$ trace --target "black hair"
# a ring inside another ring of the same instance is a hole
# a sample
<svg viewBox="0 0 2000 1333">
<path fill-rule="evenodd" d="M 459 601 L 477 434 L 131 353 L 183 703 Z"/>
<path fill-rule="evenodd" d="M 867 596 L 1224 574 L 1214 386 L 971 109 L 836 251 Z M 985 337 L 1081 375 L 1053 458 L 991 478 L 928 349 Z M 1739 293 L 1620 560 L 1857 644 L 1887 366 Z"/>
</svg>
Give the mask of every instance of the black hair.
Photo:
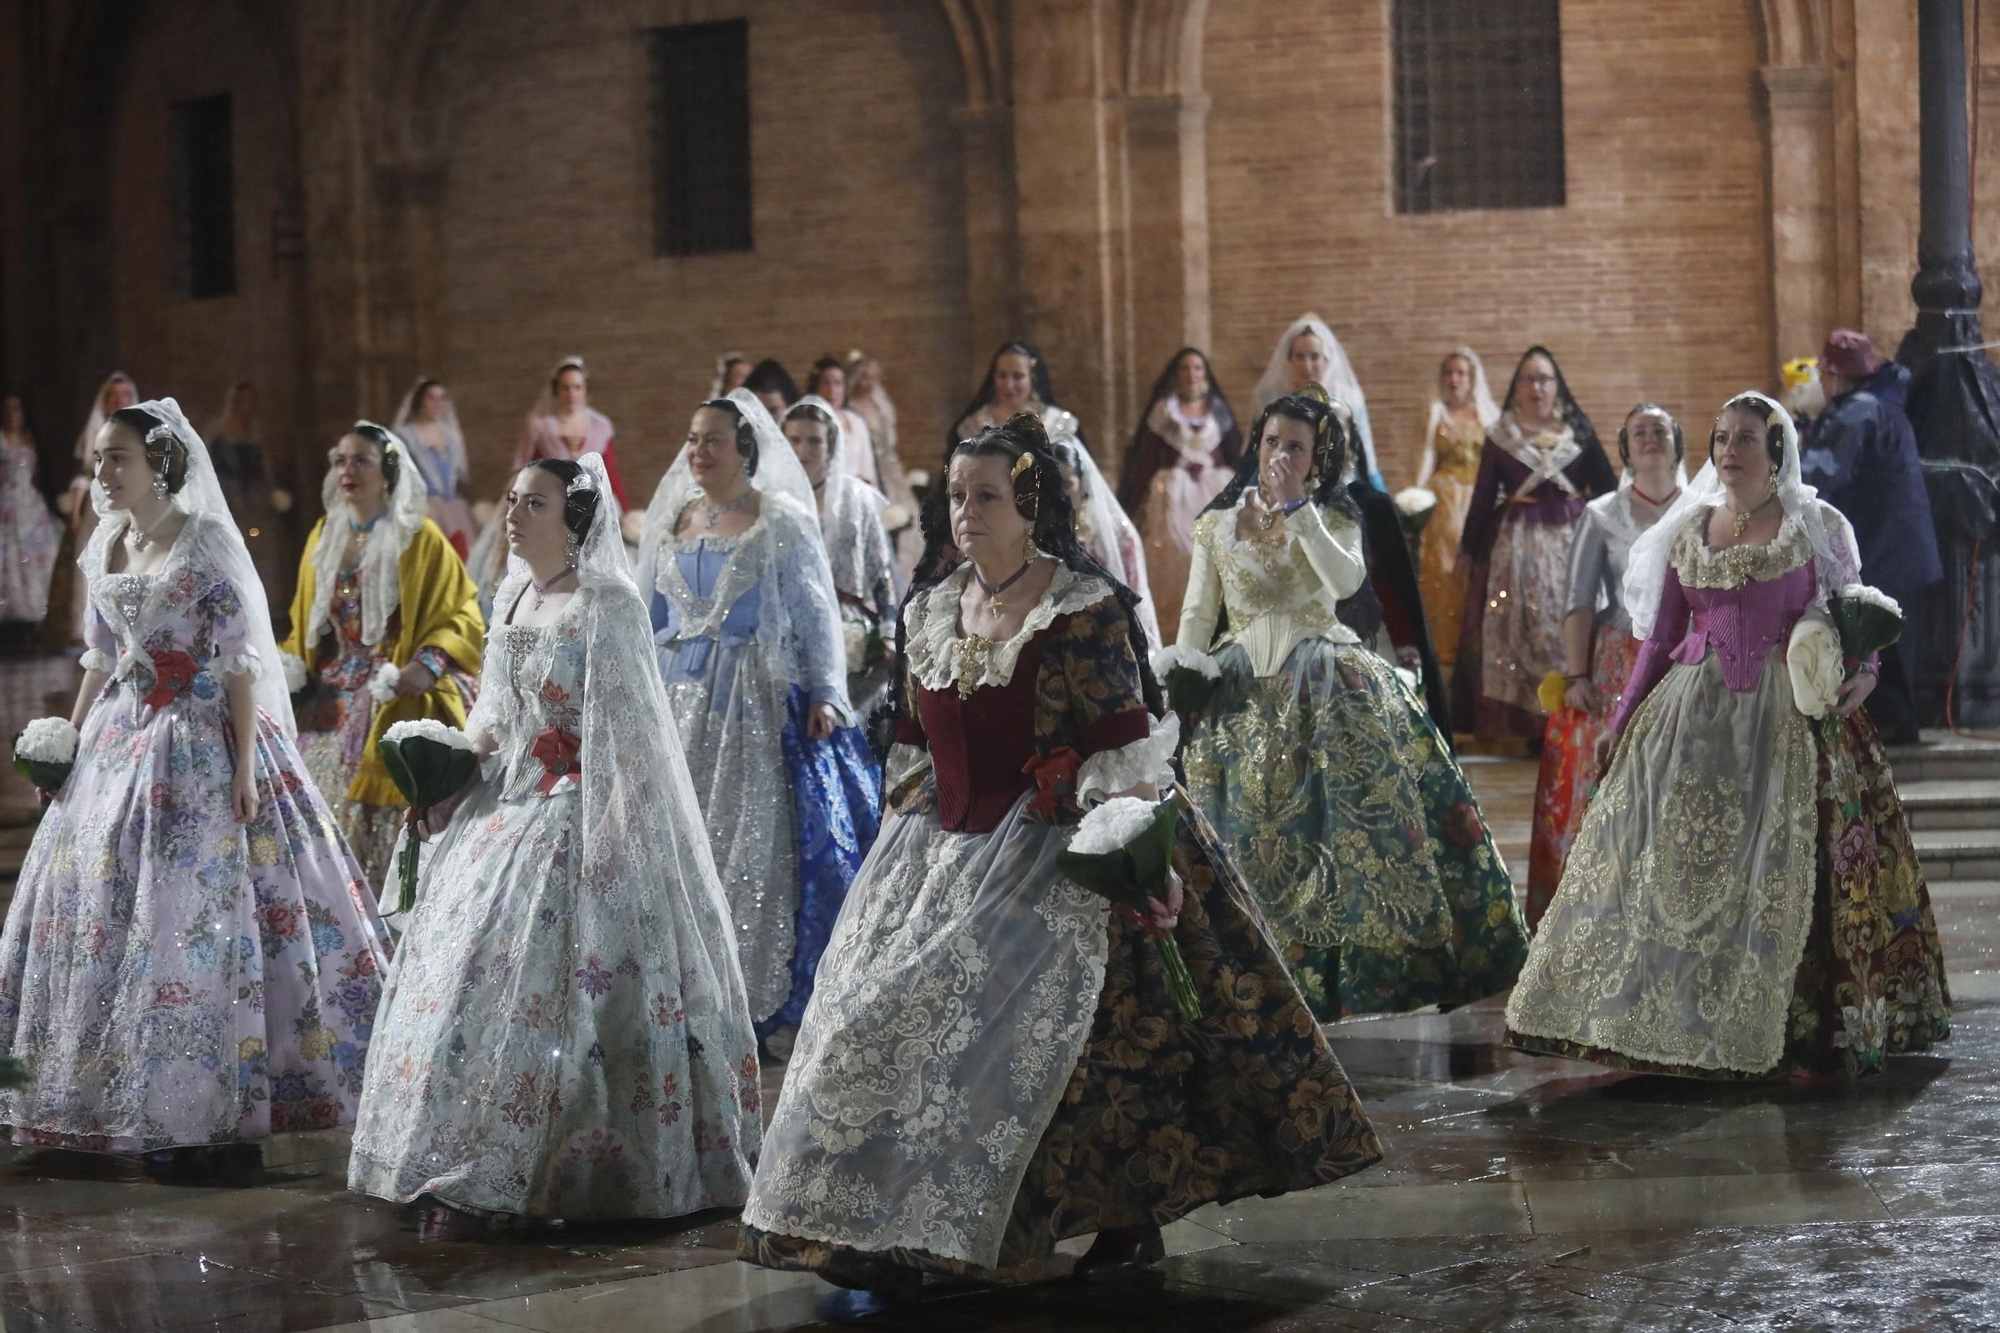
<svg viewBox="0 0 2000 1333">
<path fill-rule="evenodd" d="M 795 382 L 780 362 L 768 358 L 756 363 L 742 386 L 757 396 L 771 391 L 780 394 L 787 406 L 793 403 L 801 396 Z"/>
<path fill-rule="evenodd" d="M 1309 425 L 1314 435 L 1312 458 L 1314 488 L 1309 498 L 1316 507 L 1333 511 L 1359 524 L 1361 515 L 1345 484 L 1346 465 L 1352 446 L 1350 436 L 1354 429 L 1351 415 L 1318 398 L 1297 392 L 1274 400 L 1259 414 L 1245 448 L 1245 457 L 1236 475 L 1204 510 L 1231 510 L 1246 490 L 1257 484 L 1262 440 L 1266 426 L 1273 417 L 1284 417 Z"/>
<path fill-rule="evenodd" d="M 1576 441 L 1585 453 L 1603 454 L 1601 442 L 1589 417 L 1583 411 L 1571 392 L 1558 362 L 1545 346 L 1537 344 L 1531 346 L 1523 353 L 1510 380 L 1507 394 L 1502 406 L 1504 412 L 1512 411 L 1515 405 L 1520 373 L 1528 359 L 1538 356 L 1547 359 L 1557 380 L 1557 415 L 1569 426 Z M 1602 461 L 1602 480 L 1605 490 L 1611 485 L 1608 457 Z"/>
<path fill-rule="evenodd" d="M 844 382 L 847 375 L 846 365 L 838 359 L 830 355 L 823 356 L 814 362 L 806 386 L 806 392 L 810 394 L 820 394 L 820 386 L 821 378 L 828 369 L 841 371 Z"/>
<path fill-rule="evenodd" d="M 1060 471 L 1058 458 L 1039 417 L 1024 411 L 974 437 L 957 443 L 947 457 L 947 473 L 932 489 L 936 497 L 948 493 L 948 468 L 953 456 L 998 457 L 1017 464 L 1025 455 L 1031 463 L 1013 474 L 1012 489 L 1017 512 L 1029 520 L 1035 547 L 1074 571 L 1106 581 L 1127 617 L 1129 639 L 1136 659 L 1145 705 L 1155 717 L 1164 714 L 1164 701 L 1150 665 L 1148 641 L 1137 615 L 1139 596 L 1085 550 L 1077 537 L 1075 512 Z M 964 558 L 951 549 L 947 505 L 926 505 L 923 524 L 926 547 L 903 607 L 939 583 Z M 897 660 L 906 660 L 906 620 L 897 617 Z M 904 690 L 894 692 L 898 714 L 904 708 Z"/>
<path fill-rule="evenodd" d="M 348 433 L 372 443 L 380 452 L 382 469 L 386 492 L 393 494 L 400 474 L 402 449 L 395 436 L 386 429 L 372 422 L 358 421 L 350 429 Z"/>
<path fill-rule="evenodd" d="M 754 429 L 737 404 L 724 397 L 704 401 L 700 407 L 722 411 L 735 421 L 737 450 L 745 460 L 745 476 L 755 477 L 759 462 L 759 452 L 758 443 Z"/>
<path fill-rule="evenodd" d="M 527 463 L 527 468 L 538 468 L 557 478 L 566 487 L 563 514 L 565 528 L 581 543 L 587 535 L 599 509 L 600 497 L 596 487 L 577 487 L 572 484 L 583 473 L 580 464 L 569 460 L 542 458 Z"/>
<path fill-rule="evenodd" d="M 1216 377 L 1212 358 L 1202 349 L 1187 345 L 1175 352 L 1169 359 L 1152 386 L 1128 449 L 1137 449 L 1147 429 L 1147 418 L 1154 404 L 1177 393 L 1178 369 L 1183 360 L 1190 356 L 1200 356 L 1206 369 L 1208 386 L 1207 399 L 1210 416 L 1224 441 L 1225 463 L 1233 468 L 1239 464 L 1238 450 L 1231 449 L 1228 444 L 1228 437 L 1237 424 L 1225 394 Z"/>
<path fill-rule="evenodd" d="M 144 454 L 153 473 L 164 476 L 168 494 L 178 494 L 185 484 L 189 459 L 187 447 L 179 437 L 171 431 L 157 440 L 150 438 L 152 433 L 168 425 L 163 419 L 137 406 L 118 409 L 111 414 L 109 420 L 116 421 L 134 431 L 140 437 Z"/>
<path fill-rule="evenodd" d="M 1783 413 L 1772 413 L 1761 396 L 1743 392 L 1733 397 L 1722 406 L 1721 413 L 1737 410 L 1751 413 L 1766 421 L 1766 441 L 1767 453 L 1774 468 L 1782 468 L 1784 459 L 1784 422 L 1790 418 Z M 1780 418 L 1771 421 L 1772 416 Z"/>
<path fill-rule="evenodd" d="M 1649 401 L 1644 401 L 1635 405 L 1626 413 L 1617 433 L 1617 438 L 1622 468 L 1630 469 L 1631 464 L 1628 428 L 1631 419 L 1643 413 L 1655 413 L 1666 418 L 1670 428 L 1675 450 L 1675 460 L 1677 464 L 1684 461 L 1686 452 L 1685 440 L 1682 426 L 1676 417 L 1659 404 Z"/>
<path fill-rule="evenodd" d="M 999 358 L 1010 354 L 1023 356 L 1029 361 L 1031 391 L 1044 407 L 1060 406 L 1044 356 L 1034 344 L 1018 339 L 1003 343 L 994 353 L 980 387 L 966 405 L 948 424 L 945 443 L 945 467 L 960 441 L 957 434 L 958 424 L 992 402 L 995 397 L 994 382 Z"/>
</svg>

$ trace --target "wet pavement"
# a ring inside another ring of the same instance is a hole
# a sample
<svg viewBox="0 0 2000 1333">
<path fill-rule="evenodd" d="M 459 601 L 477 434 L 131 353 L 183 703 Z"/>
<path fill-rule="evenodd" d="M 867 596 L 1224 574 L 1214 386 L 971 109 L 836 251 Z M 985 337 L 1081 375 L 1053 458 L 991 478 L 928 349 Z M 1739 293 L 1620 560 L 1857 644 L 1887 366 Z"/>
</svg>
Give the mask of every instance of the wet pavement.
<svg viewBox="0 0 2000 1333">
<path fill-rule="evenodd" d="M 1717 1085 L 1626 1074 L 1499 1051 L 1499 1000 L 1454 1012 L 1351 1021 L 1332 1029 L 1334 1045 L 1382 1133 L 1386 1160 L 1352 1180 L 1302 1194 L 1203 1209 L 1169 1230 L 1170 1258 L 1142 1279 L 1093 1287 L 1065 1281 L 1006 1291 L 956 1289 L 897 1304 L 734 1263 L 734 1222 L 722 1216 L 677 1226 L 578 1228 L 544 1239 L 489 1244 L 420 1242 L 408 1216 L 343 1190 L 344 1135 L 297 1136 L 274 1144 L 265 1183 L 241 1191 L 160 1186 L 107 1159 L 0 1149 L 0 1318 L 6 1330 L 372 1330 L 376 1333 L 499 1333 L 519 1329 L 722 1333 L 839 1326 L 899 1333 L 1144 1327 L 1156 1333 L 1339 1330 L 2000 1330 L 2000 885 L 1969 880 L 1938 887 L 1937 908 L 1959 1001 L 1952 1041 L 1936 1056 L 1891 1059 L 1888 1074 L 1868 1081 Z M 1516 760 L 1470 766 L 1510 857 L 1522 850 L 1533 768 Z"/>
</svg>

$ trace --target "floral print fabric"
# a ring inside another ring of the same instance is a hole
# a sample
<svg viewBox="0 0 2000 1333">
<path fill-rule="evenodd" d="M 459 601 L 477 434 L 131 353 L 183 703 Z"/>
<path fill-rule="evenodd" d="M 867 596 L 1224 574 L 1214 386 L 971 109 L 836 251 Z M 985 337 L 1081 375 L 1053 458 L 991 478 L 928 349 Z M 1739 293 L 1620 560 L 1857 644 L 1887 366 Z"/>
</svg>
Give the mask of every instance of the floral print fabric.
<svg viewBox="0 0 2000 1333">
<path fill-rule="evenodd" d="M 89 661 L 107 669 L 124 648 L 139 651 L 138 666 L 104 688 L 84 721 L 75 769 L 36 832 L 0 940 L 0 1052 L 23 1058 L 35 1076 L 27 1091 L 0 1094 L 0 1118 L 20 1142 L 119 1152 L 231 1142 L 352 1123 L 372 1038 L 387 949 L 370 891 L 297 751 L 266 714 L 242 749 L 231 732 L 222 672 L 247 660 L 246 623 L 235 589 L 200 558 L 196 519 L 159 575 L 96 575 L 90 579 Z M 235 822 L 229 789 L 238 763 L 255 764 L 259 811 L 247 826 Z"/>
</svg>

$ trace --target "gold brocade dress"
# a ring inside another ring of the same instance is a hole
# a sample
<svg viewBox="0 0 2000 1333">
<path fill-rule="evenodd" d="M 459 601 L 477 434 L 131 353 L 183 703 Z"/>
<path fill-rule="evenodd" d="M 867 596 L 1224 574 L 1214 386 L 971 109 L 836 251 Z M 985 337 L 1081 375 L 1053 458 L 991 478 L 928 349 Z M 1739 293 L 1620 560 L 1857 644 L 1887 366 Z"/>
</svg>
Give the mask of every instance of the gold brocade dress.
<svg viewBox="0 0 2000 1333">
<path fill-rule="evenodd" d="M 1419 555 L 1419 578 L 1424 607 L 1438 658 L 1443 666 L 1454 665 L 1468 586 L 1469 566 L 1458 551 L 1476 477 L 1486 430 L 1476 416 L 1466 419 L 1442 418 L 1431 441 L 1436 463 L 1425 485 L 1437 496 L 1437 508 L 1422 531 Z"/>
</svg>

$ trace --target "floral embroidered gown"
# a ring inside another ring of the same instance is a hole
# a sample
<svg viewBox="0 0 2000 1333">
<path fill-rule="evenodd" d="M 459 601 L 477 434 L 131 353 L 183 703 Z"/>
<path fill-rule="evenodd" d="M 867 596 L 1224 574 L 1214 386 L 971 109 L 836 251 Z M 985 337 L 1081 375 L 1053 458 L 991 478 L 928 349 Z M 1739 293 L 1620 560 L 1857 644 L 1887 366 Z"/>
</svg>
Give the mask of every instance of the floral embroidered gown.
<svg viewBox="0 0 2000 1333">
<path fill-rule="evenodd" d="M 665 538 L 657 563 L 651 610 L 659 662 L 729 903 L 751 1008 L 761 1036 L 797 1022 L 804 1012 L 827 938 L 849 884 L 876 835 L 882 774 L 862 732 L 849 721 L 845 658 L 816 518 L 768 496 L 751 528 L 731 537 Z M 843 722 L 829 739 L 814 742 L 807 735 L 807 712 L 813 703 L 830 703 Z"/>
<path fill-rule="evenodd" d="M 1507 1008 L 1508 1041 L 1517 1048 L 1630 1068 L 1702 1077 L 1755 1077 L 1793 1068 L 1850 1073 L 1879 1072 L 1885 1054 L 1926 1050 L 1949 1035 L 1949 995 L 1927 888 L 1877 732 L 1864 710 L 1828 725 L 1798 712 L 1785 659 L 1788 635 L 1817 595 L 1813 544 L 1798 517 L 1789 513 L 1768 545 L 1714 549 L 1705 536 L 1713 506 L 1697 506 L 1675 536 L 1659 611 L 1610 726 L 1623 740 L 1582 822 L 1560 883 Z"/>
<path fill-rule="evenodd" d="M 1152 722 L 1143 704 L 1126 614 L 1104 582 L 1063 568 L 1015 637 L 998 644 L 959 636 L 956 612 L 969 572 L 964 565 L 905 604 L 907 711 L 900 722 L 895 809 L 848 895 L 796 1045 L 743 1220 L 740 1257 L 772 1268 L 818 1270 L 847 1251 L 885 1255 L 906 1266 L 956 1275 L 1032 1276 L 1058 1240 L 1111 1227 L 1169 1222 L 1205 1202 L 1301 1189 L 1349 1175 L 1380 1158 L 1376 1135 L 1268 941 L 1253 901 L 1206 822 L 1182 796 L 1176 863 L 1187 889 L 1176 935 L 1204 999 L 1202 1019 L 1180 1022 L 1145 937 L 1062 877 L 1054 865 L 1085 800 L 1124 791 L 1163 772 L 1178 726 Z"/>
<path fill-rule="evenodd" d="M 1459 548 L 1478 472 L 1485 431 L 1477 416 L 1465 419 L 1451 418 L 1440 406 L 1431 443 L 1436 465 L 1424 483 L 1437 497 L 1437 508 L 1422 529 L 1419 546 L 1419 579 L 1424 608 L 1439 662 L 1446 667 L 1455 664 L 1470 575 L 1470 562 L 1459 556 Z"/>
<path fill-rule="evenodd" d="M 249 755 L 238 751 L 222 681 L 254 667 L 242 605 L 211 557 L 216 519 L 192 515 L 158 574 L 88 572 L 87 668 L 115 674 L 86 715 L 74 770 L 39 825 L 0 937 L 0 1053 L 23 1058 L 35 1076 L 27 1091 L 0 1092 L 0 1124 L 11 1125 L 15 1141 L 117 1153 L 227 1143 L 352 1123 L 374 1027 L 387 946 L 370 890 L 292 742 L 261 710 Z M 235 822 L 230 786 L 237 761 L 255 763 L 259 810 L 248 826 Z"/>
<path fill-rule="evenodd" d="M 1237 535 L 1243 500 L 1200 518 L 1178 649 L 1214 655 L 1221 676 L 1192 731 L 1182 759 L 1189 790 L 1248 881 L 1313 1012 L 1323 1019 L 1479 999 L 1511 985 L 1526 953 L 1526 931 L 1508 874 L 1452 751 L 1417 697 L 1336 615 L 1336 604 L 1364 582 L 1360 530 L 1352 520 L 1312 504 L 1295 511 L 1282 533 L 1245 540 Z M 1216 625 L 1226 610 L 1229 630 L 1216 640 Z"/>
<path fill-rule="evenodd" d="M 355 1131 L 349 1187 L 399 1203 L 431 1195 L 463 1210 L 576 1220 L 678 1216 L 744 1199 L 762 1128 L 755 1045 L 719 888 L 663 705 L 655 716 L 642 606 L 629 586 L 579 591 L 556 623 L 535 629 L 500 623 L 490 633 L 479 704 L 467 728 L 498 740 L 485 783 L 470 793 L 445 832 L 423 848 L 420 890 L 385 996 L 373 1066 Z M 497 604 L 505 616 L 528 587 L 518 573 L 502 584 Z"/>
</svg>

